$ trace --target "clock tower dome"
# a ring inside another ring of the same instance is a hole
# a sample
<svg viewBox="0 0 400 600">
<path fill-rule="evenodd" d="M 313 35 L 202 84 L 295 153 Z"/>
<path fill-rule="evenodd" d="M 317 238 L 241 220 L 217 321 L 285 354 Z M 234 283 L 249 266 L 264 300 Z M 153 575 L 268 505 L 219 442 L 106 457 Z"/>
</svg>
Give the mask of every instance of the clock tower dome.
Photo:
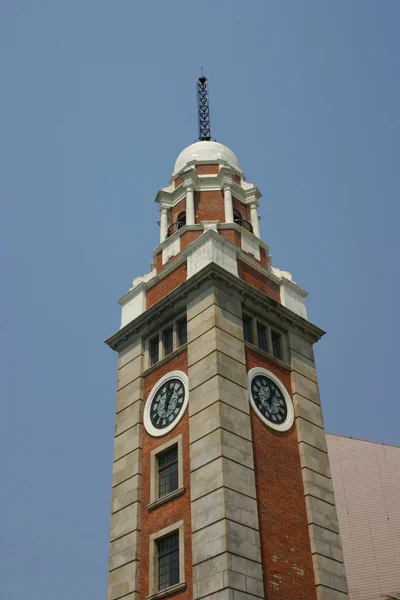
<svg viewBox="0 0 400 600">
<path fill-rule="evenodd" d="M 118 354 L 118 363 L 108 593 L 108 600 L 145 600 L 162 598 L 218 600 L 347 600 L 347 587 L 312 345 L 325 333 L 308 320 L 305 301 L 307 294 L 287 272 L 273 267 L 268 245 L 260 238 L 258 209 L 261 193 L 255 185 L 247 182 L 235 153 L 210 137 L 207 78 L 198 79 L 199 140 L 178 154 L 169 184 L 155 195 L 160 211 L 160 237 L 148 274 L 135 278 L 129 291 L 121 298 L 121 328 L 106 341 Z"/>
</svg>

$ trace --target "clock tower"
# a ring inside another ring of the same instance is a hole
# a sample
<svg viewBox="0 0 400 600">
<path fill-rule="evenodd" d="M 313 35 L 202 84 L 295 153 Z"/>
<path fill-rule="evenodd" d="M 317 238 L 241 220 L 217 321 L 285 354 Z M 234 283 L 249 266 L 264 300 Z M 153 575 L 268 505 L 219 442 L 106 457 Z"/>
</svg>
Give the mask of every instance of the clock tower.
<svg viewBox="0 0 400 600">
<path fill-rule="evenodd" d="M 160 211 L 160 239 L 148 274 L 135 278 L 129 291 L 121 298 L 121 328 L 106 341 L 118 354 L 118 363 L 108 593 L 108 600 L 145 600 L 169 597 L 179 600 L 301 600 L 347 600 L 347 587 L 313 351 L 313 345 L 324 333 L 308 320 L 305 301 L 307 293 L 286 272 L 273 267 L 268 245 L 260 238 L 258 207 L 261 194 L 254 184 L 248 183 L 233 151 L 211 139 L 207 79 L 203 76 L 198 79 L 199 140 L 179 153 L 169 184 L 155 195 Z"/>
</svg>

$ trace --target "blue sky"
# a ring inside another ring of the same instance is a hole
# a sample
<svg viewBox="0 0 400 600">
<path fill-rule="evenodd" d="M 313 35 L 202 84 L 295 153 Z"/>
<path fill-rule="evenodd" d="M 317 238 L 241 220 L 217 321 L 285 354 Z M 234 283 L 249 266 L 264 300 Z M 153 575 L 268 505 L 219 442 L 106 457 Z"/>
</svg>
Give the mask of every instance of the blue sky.
<svg viewBox="0 0 400 600">
<path fill-rule="evenodd" d="M 3 482 L 1 495 L 0 596 L 12 600 L 105 599 L 106 589 L 116 367 L 116 357 L 102 341 L 119 327 L 118 299 L 130 286 L 133 278 L 146 272 L 158 239 L 156 192 L 168 182 L 177 154 L 197 138 L 195 83 L 202 64 L 210 81 L 212 136 L 235 151 L 248 180 L 257 184 L 263 194 L 260 207 L 262 237 L 269 245 L 275 267 L 291 271 L 296 281 L 310 293 L 308 305 L 310 319 L 328 332 L 315 349 L 327 431 L 390 443 L 399 443 L 398 362 L 398 264 L 400 93 L 398 74 L 400 2 L 393 0 L 335 0 L 309 0 L 168 2 L 3 0 L 0 10 L 1 110 L 2 265 L 1 326 L 3 343 L 1 449 Z"/>
</svg>

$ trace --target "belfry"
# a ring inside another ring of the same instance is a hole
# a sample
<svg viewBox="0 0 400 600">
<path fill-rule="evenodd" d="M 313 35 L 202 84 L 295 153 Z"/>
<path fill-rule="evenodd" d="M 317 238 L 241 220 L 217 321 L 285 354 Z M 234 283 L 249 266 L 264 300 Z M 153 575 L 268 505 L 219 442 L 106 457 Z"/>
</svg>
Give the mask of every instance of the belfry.
<svg viewBox="0 0 400 600">
<path fill-rule="evenodd" d="M 290 273 L 273 267 L 268 245 L 260 238 L 259 213 L 260 189 L 248 182 L 234 152 L 211 138 L 207 79 L 203 76 L 198 79 L 199 140 L 182 151 L 176 161 L 169 184 L 156 194 L 160 215 L 160 237 L 148 274 L 135 278 L 129 291 L 121 298 L 121 328 L 106 341 L 118 354 L 118 364 L 108 592 L 108 600 L 139 600 L 160 598 L 223 600 L 347 600 L 347 586 L 312 345 L 325 333 L 307 319 L 306 292 L 294 282 Z"/>
</svg>

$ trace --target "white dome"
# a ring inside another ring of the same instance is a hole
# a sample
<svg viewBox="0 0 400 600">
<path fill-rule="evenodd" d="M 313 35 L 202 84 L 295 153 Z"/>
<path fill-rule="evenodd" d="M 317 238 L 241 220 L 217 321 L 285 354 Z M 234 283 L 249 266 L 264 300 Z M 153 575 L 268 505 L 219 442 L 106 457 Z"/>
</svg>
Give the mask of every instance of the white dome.
<svg viewBox="0 0 400 600">
<path fill-rule="evenodd" d="M 237 171 L 242 172 L 236 156 L 229 148 L 217 142 L 209 141 L 199 141 L 185 148 L 179 155 L 175 163 L 173 174 L 173 178 L 186 167 L 187 164 L 193 161 L 204 163 L 210 163 L 223 162 Z"/>
</svg>

